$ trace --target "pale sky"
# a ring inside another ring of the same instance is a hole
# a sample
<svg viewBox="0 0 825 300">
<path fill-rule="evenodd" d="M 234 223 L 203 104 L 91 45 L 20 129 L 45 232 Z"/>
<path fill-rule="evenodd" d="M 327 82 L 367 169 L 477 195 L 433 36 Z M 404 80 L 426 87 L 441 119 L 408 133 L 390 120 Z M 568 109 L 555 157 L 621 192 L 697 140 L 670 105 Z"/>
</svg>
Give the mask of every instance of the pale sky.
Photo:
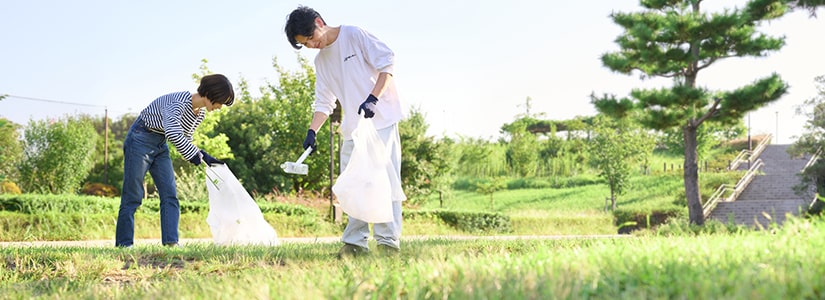
<svg viewBox="0 0 825 300">
<path fill-rule="evenodd" d="M 274 56 L 288 70 L 297 70 L 297 53 L 311 60 L 318 50 L 304 49 L 297 52 L 288 44 L 283 32 L 286 15 L 300 4 L 316 8 L 331 27 L 343 24 L 360 26 L 386 42 L 396 53 L 397 63 L 395 75 L 405 107 L 421 107 L 431 127 L 428 134 L 498 139 L 501 126 L 525 111 L 525 99 L 532 98 L 532 114 L 544 113 L 546 119 L 561 120 L 596 114 L 588 95 L 610 93 L 625 97 L 632 88 L 670 86 L 670 80 L 640 80 L 638 76 L 615 74 L 602 65 L 599 56 L 619 49 L 613 41 L 622 31 L 608 16 L 613 11 L 629 12 L 641 9 L 636 0 L 558 1 L 447 1 L 443 0 L 395 1 L 212 1 L 84 1 L 0 1 L 0 93 L 14 96 L 0 101 L 0 115 L 23 125 L 31 119 L 54 118 L 67 114 L 84 113 L 101 116 L 107 108 L 111 117 L 138 112 L 158 96 L 174 91 L 195 91 L 197 87 L 190 74 L 197 73 L 201 59 L 207 59 L 210 70 L 227 75 L 236 84 L 241 76 L 248 80 L 256 96 L 258 87 L 278 80 L 271 63 Z M 786 47 L 759 59 L 727 59 L 699 74 L 699 84 L 712 89 L 733 89 L 777 71 L 790 86 L 790 92 L 774 104 L 751 114 L 751 133 L 778 133 L 780 143 L 792 143 L 791 136 L 800 134 L 806 117 L 795 114 L 795 108 L 817 94 L 814 77 L 825 74 L 825 60 L 820 59 L 825 46 L 825 15 L 811 19 L 805 11 L 798 11 L 763 26 L 763 33 L 786 36 Z M 746 1 L 709 0 L 702 3 L 709 12 L 744 5 Z M 63 104 L 25 99 L 25 97 L 83 104 Z"/>
</svg>

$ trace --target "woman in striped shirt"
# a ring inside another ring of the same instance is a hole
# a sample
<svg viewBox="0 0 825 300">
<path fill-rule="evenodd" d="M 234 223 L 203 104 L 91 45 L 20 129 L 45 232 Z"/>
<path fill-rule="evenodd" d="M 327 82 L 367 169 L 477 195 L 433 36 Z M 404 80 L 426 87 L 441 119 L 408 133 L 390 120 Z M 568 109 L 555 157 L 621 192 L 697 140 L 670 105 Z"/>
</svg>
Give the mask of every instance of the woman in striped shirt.
<svg viewBox="0 0 825 300">
<path fill-rule="evenodd" d="M 203 77 L 195 95 L 187 91 L 167 94 L 156 99 L 142 111 L 130 129 L 124 142 L 124 177 L 117 223 L 115 246 L 120 247 L 131 247 L 134 242 L 134 213 L 142 203 L 144 178 L 147 171 L 152 176 L 160 198 L 161 240 L 163 245 L 174 246 L 178 244 L 178 232 L 180 212 L 175 183 L 175 177 L 167 143 L 167 139 L 184 158 L 195 165 L 200 165 L 202 161 L 208 164 L 224 164 L 192 143 L 192 136 L 196 128 L 204 119 L 206 112 L 232 105 L 234 101 L 234 92 L 231 82 L 222 74 L 211 74 Z"/>
</svg>

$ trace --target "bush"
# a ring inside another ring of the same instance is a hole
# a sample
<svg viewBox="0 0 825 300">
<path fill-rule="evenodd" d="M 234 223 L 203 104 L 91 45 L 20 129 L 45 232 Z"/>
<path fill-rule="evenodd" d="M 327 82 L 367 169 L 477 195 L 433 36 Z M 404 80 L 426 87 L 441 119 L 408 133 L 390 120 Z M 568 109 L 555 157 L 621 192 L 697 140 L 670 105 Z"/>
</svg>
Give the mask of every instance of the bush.
<svg viewBox="0 0 825 300">
<path fill-rule="evenodd" d="M 3 181 L 0 185 L 0 194 L 18 194 L 18 195 L 22 193 L 21 189 L 13 182 L 7 181 Z"/>
<path fill-rule="evenodd" d="M 72 117 L 56 121 L 44 120 L 36 121 L 32 120 L 25 129 L 25 146 L 22 160 L 19 167 L 19 182 L 27 192 L 49 194 L 76 193 L 94 165 L 94 157 L 97 134 L 88 118 L 78 117 Z"/>
<path fill-rule="evenodd" d="M 19 195 L 4 194 L 0 196 L 0 210 L 13 211 L 28 214 L 59 213 L 68 212 L 84 214 L 109 213 L 117 213 L 119 206 L 119 200 L 110 198 L 91 196 L 67 195 L 68 194 L 57 195 L 21 194 Z"/>
<path fill-rule="evenodd" d="M 512 225 L 509 217 L 500 213 L 476 212 L 438 210 L 437 210 L 423 211 L 404 211 L 403 213 L 405 218 L 430 218 L 437 217 L 447 224 L 457 229 L 470 233 L 487 232 L 506 233 L 512 231 Z"/>
<path fill-rule="evenodd" d="M 119 196 L 119 192 L 115 186 L 109 185 L 101 183 L 88 183 L 84 185 L 81 191 L 82 194 L 87 195 L 109 197 L 115 197 Z"/>
<path fill-rule="evenodd" d="M 680 207 L 664 207 L 652 211 L 632 210 L 618 209 L 613 212 L 616 223 L 614 224 L 620 228 L 618 233 L 623 234 L 632 232 L 632 231 L 644 228 L 652 228 L 667 223 L 669 220 L 683 218 L 686 212 L 686 208 Z"/>
</svg>

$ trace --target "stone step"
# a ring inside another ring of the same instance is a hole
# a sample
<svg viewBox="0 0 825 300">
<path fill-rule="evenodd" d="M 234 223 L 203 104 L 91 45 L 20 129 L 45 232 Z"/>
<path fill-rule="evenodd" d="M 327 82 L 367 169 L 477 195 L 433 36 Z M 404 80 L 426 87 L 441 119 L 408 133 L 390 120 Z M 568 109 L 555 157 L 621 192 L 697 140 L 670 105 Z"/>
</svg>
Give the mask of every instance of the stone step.
<svg viewBox="0 0 825 300">
<path fill-rule="evenodd" d="M 792 157 L 786 152 L 791 145 L 768 145 L 758 157 L 764 163 L 758 174 L 734 202 L 720 202 L 708 217 L 725 223 L 732 222 L 736 224 L 760 228 L 766 228 L 773 224 L 780 225 L 787 219 L 787 215 L 799 215 L 806 210 L 814 195 L 813 187 L 809 187 L 806 192 L 798 193 L 794 188 L 802 184 L 801 178 L 799 175 L 810 159 L 810 155 L 803 157 Z"/>
<path fill-rule="evenodd" d="M 772 222 L 781 225 L 787 219 L 787 215 L 791 215 L 796 216 L 807 209 L 807 204 L 805 200 L 799 199 L 786 199 L 782 200 L 756 200 L 725 202 L 719 203 L 709 217 L 710 218 L 727 224 L 731 221 L 736 224 L 760 228 L 768 228 Z"/>
</svg>

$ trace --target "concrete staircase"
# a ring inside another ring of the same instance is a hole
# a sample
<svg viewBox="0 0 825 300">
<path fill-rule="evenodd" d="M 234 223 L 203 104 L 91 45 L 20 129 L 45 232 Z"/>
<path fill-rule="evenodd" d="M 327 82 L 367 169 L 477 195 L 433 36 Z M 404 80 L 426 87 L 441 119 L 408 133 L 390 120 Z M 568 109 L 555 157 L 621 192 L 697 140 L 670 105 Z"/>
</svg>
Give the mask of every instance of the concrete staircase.
<svg viewBox="0 0 825 300">
<path fill-rule="evenodd" d="M 802 183 L 799 174 L 810 160 L 812 156 L 792 157 L 786 152 L 790 145 L 767 145 L 759 156 L 763 163 L 760 174 L 755 177 L 734 202 L 719 202 L 708 218 L 727 223 L 731 221 L 737 224 L 759 228 L 768 228 L 771 223 L 782 224 L 786 219 L 786 214 L 797 215 L 806 210 L 813 199 L 814 195 L 813 187 L 808 188 L 806 192 L 798 194 L 794 191 L 794 187 Z M 738 167 L 742 169 L 748 169 L 747 165 Z"/>
</svg>

